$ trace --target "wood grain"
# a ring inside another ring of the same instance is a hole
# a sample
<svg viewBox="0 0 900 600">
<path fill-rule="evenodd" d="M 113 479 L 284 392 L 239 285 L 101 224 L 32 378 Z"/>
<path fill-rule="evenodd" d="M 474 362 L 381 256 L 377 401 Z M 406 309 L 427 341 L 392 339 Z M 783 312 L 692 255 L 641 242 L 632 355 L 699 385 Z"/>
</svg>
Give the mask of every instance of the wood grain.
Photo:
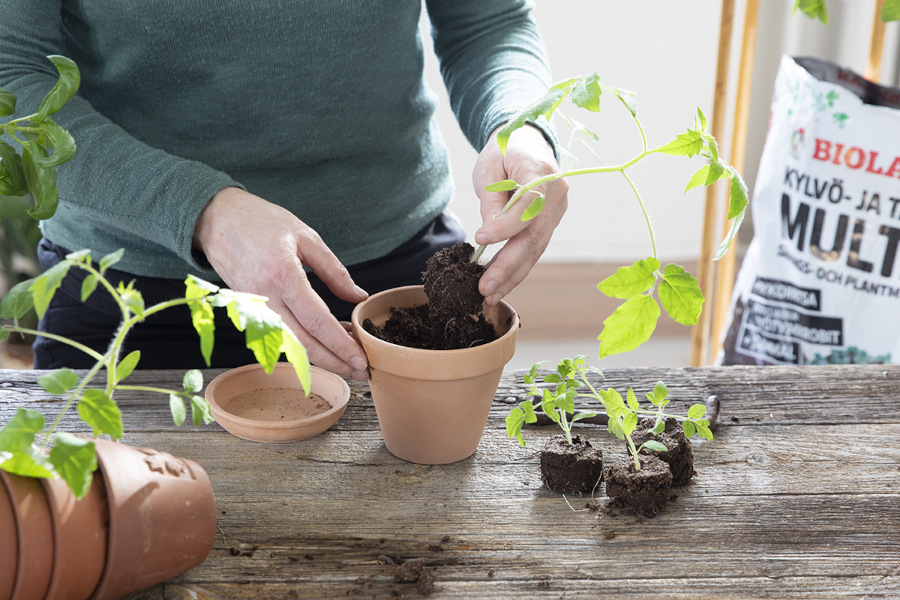
<svg viewBox="0 0 900 600">
<path fill-rule="evenodd" d="M 137 598 L 421 598 L 423 589 L 393 580 L 401 562 L 420 559 L 433 581 L 432 598 L 778 598 L 900 598 L 900 447 L 898 443 L 900 366 L 837 366 L 829 367 L 731 367 L 610 369 L 595 385 L 635 389 L 640 397 L 661 379 L 669 386 L 673 409 L 716 395 L 723 401 L 715 441 L 694 444 L 698 476 L 655 519 L 644 519 L 608 511 L 601 484 L 594 497 L 564 497 L 541 487 L 537 451 L 555 429 L 528 427 L 525 449 L 507 438 L 503 420 L 511 405 L 503 400 L 528 394 L 519 372 L 504 375 L 481 445 L 474 457 L 448 466 L 414 465 L 395 458 L 384 447 L 366 386 L 355 383 L 346 415 L 328 432 L 304 442 L 271 445 L 242 441 L 215 425 L 174 428 L 164 397 L 126 392 L 117 397 L 125 417 L 127 443 L 155 448 L 198 461 L 211 475 L 217 499 L 219 533 L 212 553 L 201 566 L 168 582 L 132 596 Z M 39 389 L 36 371 L 0 371 L 0 424 L 7 421 L 19 404 L 53 415 L 60 403 Z M 624 447 L 597 425 L 577 427 L 613 462 L 626 459 Z M 181 373 L 140 370 L 128 382 L 177 387 Z"/>
</svg>

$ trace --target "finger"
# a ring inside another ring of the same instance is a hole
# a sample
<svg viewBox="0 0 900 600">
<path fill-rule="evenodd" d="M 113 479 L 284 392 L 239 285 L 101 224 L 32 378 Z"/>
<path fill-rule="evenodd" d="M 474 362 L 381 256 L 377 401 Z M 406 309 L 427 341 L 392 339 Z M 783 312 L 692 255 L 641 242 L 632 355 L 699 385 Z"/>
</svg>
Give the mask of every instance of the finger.
<svg viewBox="0 0 900 600">
<path fill-rule="evenodd" d="M 336 296 L 349 302 L 356 303 L 360 302 L 368 297 L 368 293 L 355 284 L 348 270 L 325 244 L 317 233 L 311 229 L 306 229 L 303 234 L 303 240 L 298 243 L 298 256 L 303 264 L 309 267 Z"/>
<path fill-rule="evenodd" d="M 330 312 L 326 304 L 313 290 L 304 274 L 300 276 L 301 282 L 290 291 L 284 292 L 283 303 L 289 316 L 286 321 L 304 345 L 313 362 L 318 366 L 355 379 L 365 380 L 365 374 L 368 364 L 364 350 Z"/>
<path fill-rule="evenodd" d="M 541 234 L 535 230 L 528 230 L 510 239 L 488 264 L 485 272 L 479 282 L 479 290 L 485 298 L 485 302 L 489 307 L 497 304 L 517 286 L 522 282 L 536 263 L 548 245 L 550 237 Z"/>
</svg>

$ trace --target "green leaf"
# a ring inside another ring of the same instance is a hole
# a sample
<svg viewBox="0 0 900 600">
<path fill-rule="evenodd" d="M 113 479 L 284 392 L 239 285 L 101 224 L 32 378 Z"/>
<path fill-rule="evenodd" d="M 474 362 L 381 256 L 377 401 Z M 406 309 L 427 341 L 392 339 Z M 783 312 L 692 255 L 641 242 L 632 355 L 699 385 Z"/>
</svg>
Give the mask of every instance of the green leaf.
<svg viewBox="0 0 900 600">
<path fill-rule="evenodd" d="M 713 435 L 709 427 L 709 420 L 701 419 L 695 423 L 698 432 L 701 437 L 709 441 L 713 441 Z"/>
<path fill-rule="evenodd" d="M 35 201 L 35 208 L 28 211 L 29 216 L 37 220 L 48 219 L 55 214 L 59 200 L 56 170 L 51 167 L 44 167 L 40 163 L 48 158 L 46 150 L 34 142 L 24 142 L 21 158 L 23 171 L 26 183 Z"/>
<path fill-rule="evenodd" d="M 245 332 L 246 346 L 253 352 L 256 359 L 264 368 L 267 373 L 271 373 L 281 354 L 283 344 L 282 329 L 285 327 L 277 314 L 266 306 L 264 298 L 257 296 L 227 290 L 223 290 L 219 296 L 227 296 L 231 299 L 227 306 L 227 311 L 229 316 L 238 329 Z"/>
<path fill-rule="evenodd" d="M 497 135 L 497 142 L 502 154 L 505 154 L 509 138 L 512 133 L 523 126 L 530 121 L 535 121 L 544 116 L 549 119 L 551 114 L 568 92 L 564 90 L 551 88 L 545 95 L 530 104 L 511 119 L 505 126 L 501 128 Z"/>
<path fill-rule="evenodd" d="M 295 372 L 302 387 L 308 394 L 311 384 L 311 373 L 310 366 L 306 349 L 293 333 L 285 328 L 282 331 L 282 344 L 281 349 L 285 354 L 287 360 L 294 366 Z"/>
<path fill-rule="evenodd" d="M 56 476 L 53 466 L 50 462 L 48 457 L 38 447 L 33 447 L 27 452 L 21 452 L 13 453 L 7 458 L 0 463 L 0 468 L 7 472 L 27 477 L 42 478 L 55 478 Z"/>
<path fill-rule="evenodd" d="M 885 0 L 881 14 L 882 21 L 887 22 L 898 20 L 900 20 L 900 0 Z"/>
<path fill-rule="evenodd" d="M 570 96 L 571 101 L 577 106 L 595 112 L 600 112 L 600 98 L 602 90 L 599 84 L 599 75 L 596 73 L 577 79 L 571 89 Z"/>
<path fill-rule="evenodd" d="M 99 267 L 100 272 L 103 273 L 110 267 L 120 261 L 124 254 L 124 248 L 121 248 L 105 256 L 100 260 Z"/>
<path fill-rule="evenodd" d="M 57 82 L 48 94 L 44 97 L 34 118 L 33 122 L 41 122 L 49 116 L 59 111 L 65 103 L 69 101 L 75 94 L 80 84 L 80 73 L 74 61 L 64 56 L 52 55 L 48 57 L 56 67 L 60 76 Z"/>
<path fill-rule="evenodd" d="M 18 408 L 14 416 L 0 431 L 0 451 L 14 453 L 30 453 L 36 434 L 41 432 L 45 426 L 44 416 L 39 412 L 23 408 Z"/>
<path fill-rule="evenodd" d="M 141 353 L 138 349 L 129 353 L 126 357 L 121 360 L 115 368 L 115 381 L 120 382 L 128 377 L 135 369 L 141 357 Z"/>
<path fill-rule="evenodd" d="M 540 195 L 533 200 L 523 213 L 520 219 L 523 222 L 530 221 L 540 214 L 545 204 L 545 197 Z"/>
<path fill-rule="evenodd" d="M 183 400 L 180 395 L 174 393 L 170 393 L 169 400 L 170 411 L 172 415 L 173 421 L 176 426 L 181 426 L 184 422 L 186 418 L 186 408 Z"/>
<path fill-rule="evenodd" d="M 98 286 L 99 280 L 95 274 L 89 273 L 82 283 L 80 296 L 82 303 L 86 302 L 89 297 L 91 296 Z"/>
<path fill-rule="evenodd" d="M 642 447 L 659 452 L 667 452 L 668 448 L 662 443 L 658 441 L 654 440 L 649 440 L 643 444 Z"/>
<path fill-rule="evenodd" d="M 0 180 L 2 180 L 2 188 L 0 188 L 0 193 L 9 196 L 23 196 L 28 193 L 27 181 L 26 181 L 21 158 L 14 148 L 7 143 L 0 140 Z"/>
<path fill-rule="evenodd" d="M 599 291 L 612 298 L 625 299 L 647 291 L 651 289 L 656 279 L 656 270 L 661 266 L 657 259 L 649 257 L 647 259 L 639 260 L 631 266 L 619 267 L 615 273 L 598 284 Z"/>
<path fill-rule="evenodd" d="M 622 431 L 625 436 L 630 436 L 635 429 L 637 425 L 639 419 L 637 414 L 629 412 L 630 413 L 625 413 L 622 419 Z"/>
<path fill-rule="evenodd" d="M 29 288 L 33 296 L 34 306 L 38 317 L 42 318 L 52 299 L 52 298 L 72 264 L 66 261 L 61 261 L 33 280 Z"/>
<path fill-rule="evenodd" d="M 201 371 L 197 369 L 191 369 L 184 374 L 182 384 L 184 391 L 190 393 L 197 393 L 201 391 L 203 387 L 203 375 Z"/>
<path fill-rule="evenodd" d="M 507 433 L 510 439 L 516 438 L 524 448 L 525 443 L 521 434 L 521 430 L 525 422 L 524 417 L 524 411 L 519 408 L 513 408 L 505 419 Z"/>
<path fill-rule="evenodd" d="M 76 498 L 81 499 L 88 493 L 93 479 L 93 474 L 97 467 L 97 461 L 94 443 L 90 441 L 65 432 L 60 432 L 55 437 L 55 444 L 49 455 L 49 460 L 60 477 L 66 481 Z"/>
<path fill-rule="evenodd" d="M 3 88 L 0 88 L 0 117 L 4 117 L 12 115 L 15 113 L 17 98 L 14 93 Z"/>
<path fill-rule="evenodd" d="M 75 156 L 76 150 L 75 141 L 71 134 L 53 121 L 49 119 L 34 126 L 40 130 L 38 144 L 47 151 L 53 151 L 48 156 L 40 156 L 36 155 L 34 159 L 36 163 L 45 168 L 53 168 L 68 162 Z"/>
<path fill-rule="evenodd" d="M 628 405 L 631 410 L 636 411 L 640 410 L 640 405 L 632 388 L 628 388 L 626 396 Z"/>
<path fill-rule="evenodd" d="M 34 300 L 31 288 L 34 282 L 33 278 L 18 283 L 9 290 L 0 300 L 0 317 L 7 319 L 20 319 L 30 312 L 34 307 Z"/>
<path fill-rule="evenodd" d="M 688 413 L 688 418 L 696 421 L 697 420 L 702 419 L 706 412 L 706 406 L 702 404 L 694 404 L 689 408 Z"/>
<path fill-rule="evenodd" d="M 120 410 L 114 401 L 101 390 L 93 388 L 84 389 L 83 395 L 77 406 L 78 413 L 85 422 L 92 427 L 93 435 L 108 434 L 114 440 L 120 439 L 124 433 Z"/>
<path fill-rule="evenodd" d="M 798 8 L 807 16 L 811 18 L 816 18 L 826 25 L 828 24 L 828 18 L 825 0 L 797 0 L 794 7 L 792 14 L 796 13 Z"/>
<path fill-rule="evenodd" d="M 208 368 L 211 364 L 211 356 L 214 348 L 215 326 L 214 311 L 211 305 L 207 301 L 200 299 L 188 303 L 190 311 L 192 323 L 200 338 L 201 353 Z"/>
<path fill-rule="evenodd" d="M 599 415 L 595 412 L 579 412 L 572 417 L 571 422 L 573 423 L 583 419 L 592 418 Z"/>
<path fill-rule="evenodd" d="M 636 117 L 637 109 L 637 105 L 635 99 L 636 94 L 630 91 L 618 88 L 612 88 L 612 90 L 615 95 L 623 104 L 633 117 Z"/>
<path fill-rule="evenodd" d="M 658 406 L 665 400 L 668 394 L 668 388 L 662 381 L 658 381 L 655 385 L 652 391 L 647 393 L 646 396 L 653 405 Z"/>
<path fill-rule="evenodd" d="M 724 256 L 733 240 L 737 237 L 738 232 L 746 213 L 746 204 L 744 209 L 732 220 L 730 229 L 721 243 L 713 259 L 718 260 Z"/>
<path fill-rule="evenodd" d="M 677 135 L 676 139 L 661 147 L 653 151 L 671 155 L 691 157 L 699 153 L 703 148 L 703 140 L 701 132 L 694 130 L 690 130 L 685 133 Z"/>
<path fill-rule="evenodd" d="M 63 395 L 70 390 L 76 387 L 78 383 L 78 376 L 71 368 L 64 368 L 45 374 L 38 377 L 38 384 L 48 393 L 54 395 Z"/>
<path fill-rule="evenodd" d="M 704 301 L 704 297 L 696 279 L 681 266 L 673 264 L 668 264 L 663 271 L 663 280 L 660 284 L 658 293 L 662 306 L 675 321 L 687 326 L 694 325 L 698 323 Z"/>
<path fill-rule="evenodd" d="M 132 280 L 127 286 L 120 282 L 116 290 L 122 301 L 134 315 L 143 320 L 144 315 L 145 305 L 142 294 L 138 290 L 134 289 Z"/>
<path fill-rule="evenodd" d="M 691 438 L 694 434 L 697 431 L 693 422 L 688 420 L 682 423 L 682 428 L 686 437 Z"/>
<path fill-rule="evenodd" d="M 208 424 L 216 421 L 211 413 L 209 405 L 206 399 L 202 396 L 196 395 L 192 395 L 190 401 L 191 402 L 192 418 L 194 426 L 199 426 L 201 423 Z"/>
<path fill-rule="evenodd" d="M 660 307 L 653 298 L 647 295 L 641 295 L 630 298 L 617 308 L 615 312 L 604 320 L 604 327 L 597 339 L 600 341 L 599 358 L 630 351 L 637 348 L 649 339 L 655 329 L 660 313 Z"/>
<path fill-rule="evenodd" d="M 740 175 L 735 172 L 732 177 L 730 190 L 729 211 L 728 209 L 727 219 L 734 219 L 743 215 L 749 202 L 748 197 L 748 189 L 744 181 Z"/>
<path fill-rule="evenodd" d="M 497 182 L 485 186 L 484 190 L 490 192 L 496 192 L 511 191 L 519 187 L 519 184 L 513 180 L 505 180 Z"/>
</svg>

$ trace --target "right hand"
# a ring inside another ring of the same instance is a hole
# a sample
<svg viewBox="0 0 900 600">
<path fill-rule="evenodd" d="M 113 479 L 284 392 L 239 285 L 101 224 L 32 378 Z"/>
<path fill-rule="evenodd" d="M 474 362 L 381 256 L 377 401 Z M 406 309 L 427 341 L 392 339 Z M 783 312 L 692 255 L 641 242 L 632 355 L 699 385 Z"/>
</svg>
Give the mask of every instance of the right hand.
<svg viewBox="0 0 900 600">
<path fill-rule="evenodd" d="M 369 295 L 354 283 L 347 270 L 325 244 L 316 232 L 287 210 L 239 188 L 229 187 L 216 193 L 200 214 L 195 227 L 193 246 L 204 253 L 214 269 L 232 290 L 267 296 L 268 306 L 281 316 L 285 323 L 305 346 L 311 362 L 326 370 L 362 381 L 367 381 L 367 362 L 365 352 L 349 333 L 349 324 L 340 322 L 333 316 L 325 303 L 312 288 L 303 267 L 308 266 L 338 298 L 357 304 Z"/>
</svg>

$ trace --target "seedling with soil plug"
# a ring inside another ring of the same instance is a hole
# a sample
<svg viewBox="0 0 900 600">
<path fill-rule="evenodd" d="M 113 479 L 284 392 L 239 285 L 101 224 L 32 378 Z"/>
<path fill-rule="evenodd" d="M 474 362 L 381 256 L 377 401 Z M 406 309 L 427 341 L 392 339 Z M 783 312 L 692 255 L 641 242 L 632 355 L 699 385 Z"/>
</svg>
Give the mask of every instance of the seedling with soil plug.
<svg viewBox="0 0 900 600">
<path fill-rule="evenodd" d="M 531 386 L 529 392 L 534 397 L 540 397 L 540 407 L 547 416 L 561 427 L 569 444 L 572 445 L 571 424 L 579 420 L 596 416 L 597 412 L 575 411 L 575 399 L 585 398 L 599 402 L 603 407 L 608 419 L 608 431 L 621 440 L 625 440 L 634 462 L 636 471 L 640 469 L 639 454 L 643 448 L 666 453 L 667 447 L 652 438 L 637 447 L 634 442 L 632 436 L 642 416 L 654 419 L 654 425 L 650 431 L 655 435 L 664 432 L 666 419 L 674 418 L 680 422 L 685 435 L 689 439 L 697 434 L 708 440 L 713 439 L 709 421 L 705 417 L 707 407 L 703 403 L 690 406 L 686 416 L 676 415 L 664 410 L 669 403 L 668 390 L 664 383 L 659 382 L 645 396 L 656 409 L 642 408 L 632 387 L 628 389 L 625 398 L 613 388 L 598 391 L 587 378 L 588 373 L 604 374 L 598 369 L 587 365 L 582 356 L 563 360 L 557 365 L 556 371 L 541 378 L 537 375 L 541 363 L 534 364 L 524 378 L 525 382 Z M 523 425 L 537 422 L 536 407 L 532 399 L 528 398 L 515 407 L 506 418 L 506 426 L 509 437 L 517 439 L 521 445 L 526 446 L 521 432 Z M 552 385 L 547 388 L 540 383 Z"/>
</svg>

